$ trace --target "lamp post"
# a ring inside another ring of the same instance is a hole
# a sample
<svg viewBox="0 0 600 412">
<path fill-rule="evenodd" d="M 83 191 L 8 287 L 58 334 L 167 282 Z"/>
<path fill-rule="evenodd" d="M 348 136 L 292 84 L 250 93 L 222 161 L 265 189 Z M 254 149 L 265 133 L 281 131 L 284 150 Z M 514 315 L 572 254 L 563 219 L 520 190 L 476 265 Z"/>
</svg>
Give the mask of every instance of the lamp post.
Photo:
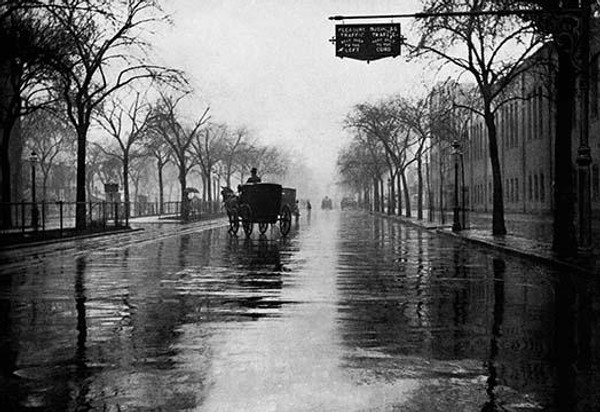
<svg viewBox="0 0 600 412">
<path fill-rule="evenodd" d="M 452 231 L 456 232 L 462 230 L 462 226 L 460 220 L 459 190 L 459 165 L 460 145 L 458 141 L 454 140 L 452 143 L 452 151 L 454 159 L 454 199 L 453 216 L 453 220 Z"/>
<path fill-rule="evenodd" d="M 579 251 L 585 254 L 591 252 L 591 204 L 590 181 L 590 165 L 592 161 L 589 143 L 589 113 L 590 81 L 590 30 L 591 0 L 585 0 L 581 2 L 581 43 L 580 47 L 581 59 L 581 74 L 580 78 L 581 100 L 580 104 L 581 112 L 581 123 L 579 144 L 576 162 L 578 166 L 578 189 L 579 246 Z"/>
<path fill-rule="evenodd" d="M 36 164 L 39 159 L 37 154 L 33 150 L 28 159 L 31 164 L 31 187 L 32 193 L 31 197 L 32 201 L 31 222 L 34 231 L 38 231 L 39 219 L 39 212 L 37 207 L 36 198 Z"/>
</svg>

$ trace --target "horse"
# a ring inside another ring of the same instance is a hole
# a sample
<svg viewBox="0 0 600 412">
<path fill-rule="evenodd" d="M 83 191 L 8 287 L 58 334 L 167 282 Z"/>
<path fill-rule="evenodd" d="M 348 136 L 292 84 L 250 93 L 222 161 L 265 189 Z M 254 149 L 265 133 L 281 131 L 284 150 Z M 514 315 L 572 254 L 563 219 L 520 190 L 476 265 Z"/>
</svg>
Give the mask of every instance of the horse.
<svg viewBox="0 0 600 412">
<path fill-rule="evenodd" d="M 223 199 L 224 207 L 225 207 L 230 224 L 230 231 L 237 232 L 238 223 L 239 203 L 239 196 L 229 187 L 225 186 L 221 186 L 221 194 Z"/>
</svg>

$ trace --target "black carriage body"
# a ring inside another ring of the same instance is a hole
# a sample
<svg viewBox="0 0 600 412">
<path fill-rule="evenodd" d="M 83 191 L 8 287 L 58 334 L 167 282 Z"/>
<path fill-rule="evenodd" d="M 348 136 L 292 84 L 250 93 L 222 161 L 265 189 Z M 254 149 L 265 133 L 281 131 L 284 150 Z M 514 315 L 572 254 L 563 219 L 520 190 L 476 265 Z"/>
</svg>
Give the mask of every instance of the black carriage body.
<svg viewBox="0 0 600 412">
<path fill-rule="evenodd" d="M 257 183 L 253 184 L 246 184 L 241 186 L 240 205 L 246 204 L 250 207 L 251 213 L 250 221 L 254 223 L 276 223 L 282 206 L 282 186 L 278 184 L 268 183 Z"/>
</svg>

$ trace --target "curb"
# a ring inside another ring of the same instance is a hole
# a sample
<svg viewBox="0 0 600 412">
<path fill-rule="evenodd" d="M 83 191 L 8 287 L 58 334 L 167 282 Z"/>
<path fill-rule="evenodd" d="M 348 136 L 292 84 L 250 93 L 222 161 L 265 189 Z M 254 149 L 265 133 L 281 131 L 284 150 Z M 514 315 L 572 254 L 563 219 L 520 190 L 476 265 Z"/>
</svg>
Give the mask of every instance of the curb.
<svg viewBox="0 0 600 412">
<path fill-rule="evenodd" d="M 443 225 L 438 225 L 429 227 L 402 216 L 391 216 L 386 214 L 372 213 L 385 218 L 391 218 L 424 230 L 447 236 L 467 242 L 474 243 L 481 246 L 494 249 L 499 250 L 512 255 L 530 259 L 549 264 L 557 265 L 566 269 L 574 270 L 589 275 L 595 275 L 594 269 L 589 269 L 572 263 L 563 261 L 556 258 L 509 247 L 492 242 L 467 236 L 463 236 L 460 234 L 447 231 L 442 229 Z"/>
<path fill-rule="evenodd" d="M 94 233 L 79 235 L 72 236 L 68 236 L 60 238 L 36 241 L 34 242 L 25 242 L 17 244 L 4 246 L 0 246 L 0 251 L 5 250 L 10 250 L 21 249 L 40 246 L 71 241 L 74 240 L 86 239 L 114 235 L 128 233 L 132 233 L 145 230 L 142 228 L 137 228 L 133 229 L 125 229 Z"/>
</svg>

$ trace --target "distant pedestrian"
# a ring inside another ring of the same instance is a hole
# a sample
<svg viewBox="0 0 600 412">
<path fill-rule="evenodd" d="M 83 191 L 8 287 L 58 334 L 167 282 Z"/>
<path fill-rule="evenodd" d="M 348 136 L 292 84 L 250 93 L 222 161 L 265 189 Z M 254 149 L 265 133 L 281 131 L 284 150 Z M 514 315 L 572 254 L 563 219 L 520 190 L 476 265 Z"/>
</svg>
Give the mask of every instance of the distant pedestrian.
<svg viewBox="0 0 600 412">
<path fill-rule="evenodd" d="M 251 171 L 251 176 L 248 178 L 246 183 L 259 183 L 261 182 L 261 178 L 257 175 L 257 170 L 256 168 L 252 168 Z"/>
<path fill-rule="evenodd" d="M 309 209 L 309 212 L 312 208 L 312 204 L 311 206 L 310 200 L 307 200 L 306 203 L 306 207 L 308 211 Z"/>
</svg>

